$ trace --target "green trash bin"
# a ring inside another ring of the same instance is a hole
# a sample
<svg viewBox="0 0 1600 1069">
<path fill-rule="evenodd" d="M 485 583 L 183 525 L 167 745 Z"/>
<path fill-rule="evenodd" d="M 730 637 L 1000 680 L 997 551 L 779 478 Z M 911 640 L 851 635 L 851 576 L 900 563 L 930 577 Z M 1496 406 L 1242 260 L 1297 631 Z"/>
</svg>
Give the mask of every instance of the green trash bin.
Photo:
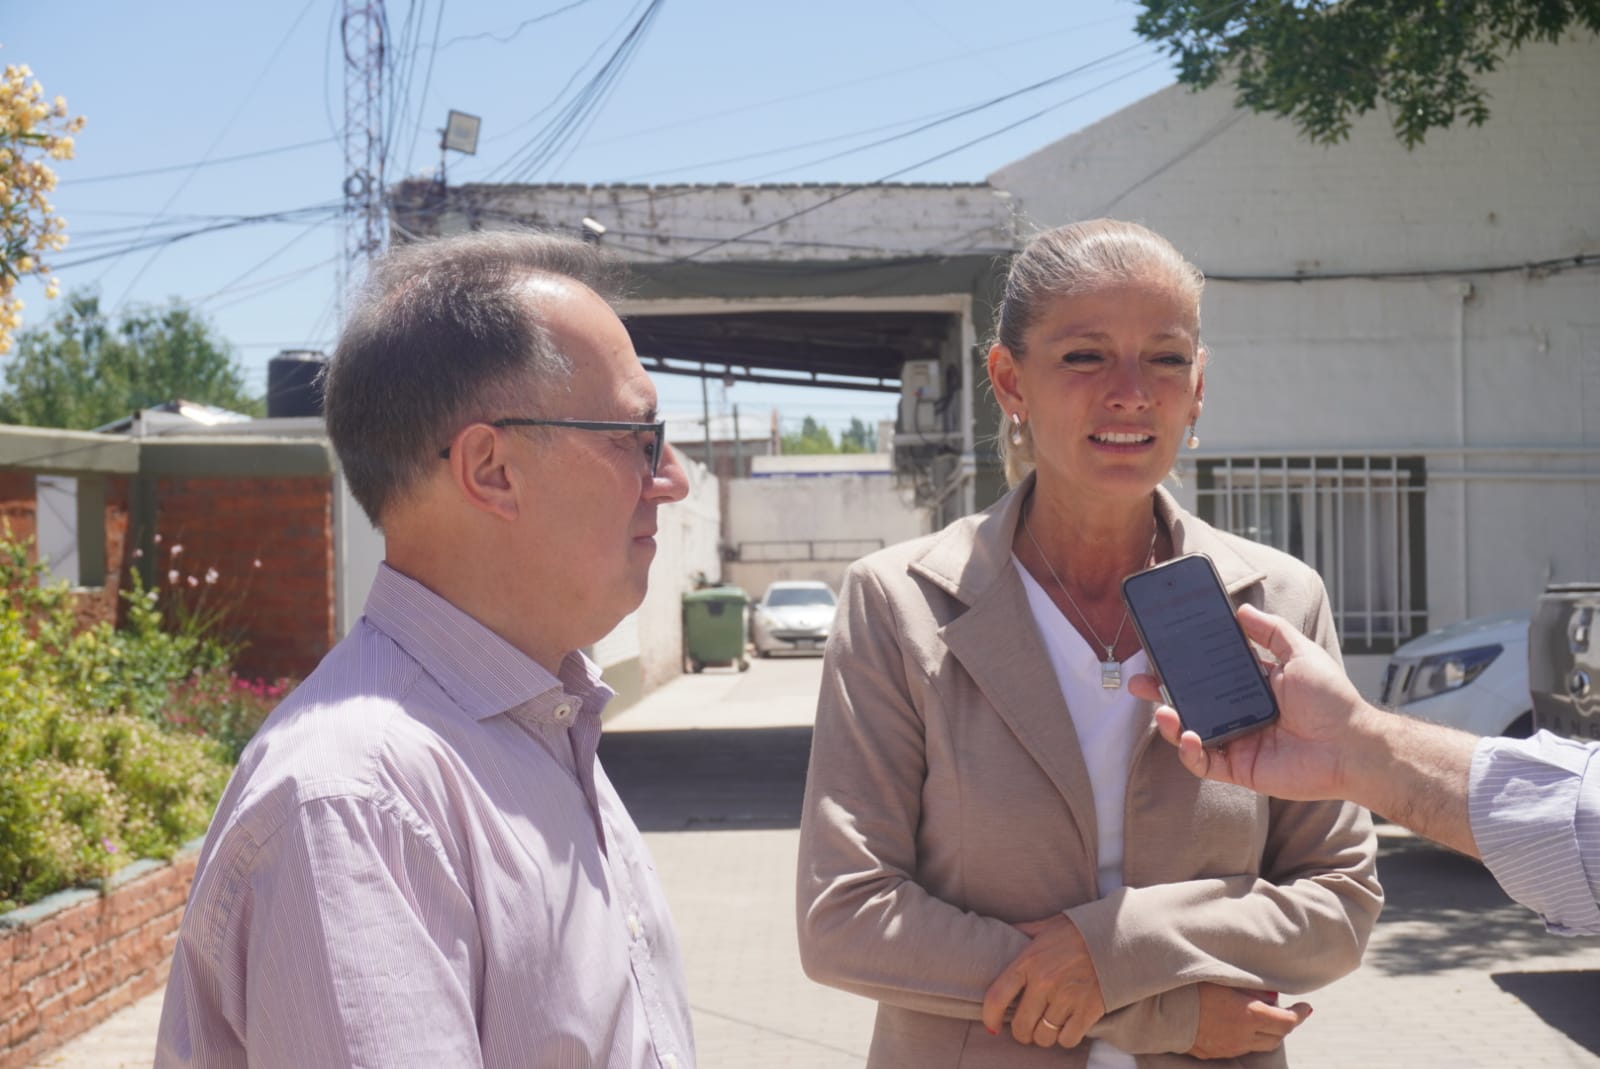
<svg viewBox="0 0 1600 1069">
<path fill-rule="evenodd" d="M 685 660 L 693 672 L 699 673 L 708 665 L 736 665 L 740 672 L 747 670 L 750 664 L 746 656 L 746 608 L 749 600 L 745 590 L 734 586 L 718 586 L 688 592 L 683 595 L 683 627 Z"/>
</svg>

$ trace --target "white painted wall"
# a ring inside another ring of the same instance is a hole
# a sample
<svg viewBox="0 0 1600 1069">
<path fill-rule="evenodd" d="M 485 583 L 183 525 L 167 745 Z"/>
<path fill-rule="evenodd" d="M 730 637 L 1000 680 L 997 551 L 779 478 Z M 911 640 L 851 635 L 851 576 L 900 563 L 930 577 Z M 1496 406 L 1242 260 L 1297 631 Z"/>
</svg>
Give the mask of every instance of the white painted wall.
<svg viewBox="0 0 1600 1069">
<path fill-rule="evenodd" d="M 369 593 L 386 554 L 386 545 L 383 533 L 373 526 L 351 494 L 336 459 L 333 480 L 333 522 L 335 565 L 336 627 L 340 636 L 347 635 L 361 617 Z"/>
<path fill-rule="evenodd" d="M 1427 513 L 1430 614 L 1435 625 L 1490 612 L 1528 611 L 1545 582 L 1600 576 L 1600 278 L 1574 271 L 1540 280 L 1515 276 L 1473 280 L 1473 295 L 1463 299 L 1457 279 L 1322 282 L 1269 288 L 1215 282 L 1207 292 L 1205 333 L 1212 352 L 1201 432 L 1206 455 L 1281 448 L 1352 448 L 1426 456 L 1428 471 Z M 1464 498 L 1468 520 L 1464 545 L 1459 533 Z"/>
<path fill-rule="evenodd" d="M 35 478 L 36 505 L 35 542 L 37 558 L 54 581 L 65 582 L 72 587 L 78 587 L 80 575 L 78 547 L 77 479 L 72 477 L 40 475 Z"/>
<path fill-rule="evenodd" d="M 850 562 L 873 549 L 917 537 L 929 530 L 928 511 L 910 504 L 910 492 L 899 489 L 892 474 L 827 474 L 827 462 L 854 460 L 860 465 L 887 463 L 887 458 L 877 454 L 807 458 L 758 458 L 764 462 L 813 460 L 811 476 L 792 474 L 736 480 L 729 484 L 729 534 L 734 547 L 747 547 L 738 560 L 727 563 L 726 575 L 756 599 L 770 582 L 782 579 L 812 579 L 828 582 L 836 591 Z M 855 544 L 854 552 L 847 555 L 826 554 L 817 560 L 806 560 L 804 544 L 834 542 Z M 759 551 L 753 543 L 787 543 L 769 548 L 785 560 L 753 560 Z"/>
<path fill-rule="evenodd" d="M 648 591 L 642 604 L 589 652 L 603 669 L 637 658 L 642 689 L 645 693 L 682 672 L 682 594 L 694 587 L 693 576 L 701 571 L 714 580 L 719 576 L 718 533 L 720 524 L 718 482 L 697 462 L 683 463 L 690 478 L 690 491 L 686 500 L 663 507 L 658 511 L 657 552 L 649 573 Z"/>
<path fill-rule="evenodd" d="M 1600 577 L 1600 270 L 1480 272 L 1484 269 L 1600 254 L 1600 40 L 1587 38 L 1526 48 L 1488 82 L 1494 114 L 1486 128 L 1437 131 L 1414 153 L 1395 141 L 1381 112 L 1358 122 L 1349 143 L 1326 149 L 1302 142 L 1288 122 L 1233 110 L 1230 91 L 1165 90 L 994 174 L 991 181 L 1016 195 L 1022 214 L 1041 226 L 1103 215 L 1139 220 L 1167 236 L 1209 274 L 1202 335 L 1212 351 L 1198 457 L 1268 450 L 1346 448 L 1426 457 L 1427 602 L 1432 626 L 1494 612 L 1528 611 L 1546 581 Z M 1294 274 L 1367 274 L 1416 271 L 1420 276 L 1293 280 Z M 1354 659 L 1358 682 L 1375 681 L 1379 657 Z"/>
<path fill-rule="evenodd" d="M 1392 136 L 1383 107 L 1358 120 L 1347 143 L 1325 148 L 1308 143 L 1287 120 L 1236 110 L 1226 86 L 1197 93 L 1173 85 L 990 175 L 990 183 L 1013 194 L 1024 217 L 1042 225 L 1107 215 L 1149 223 L 1211 273 L 1409 269 L 1540 259 L 1600 248 L 1600 108 L 1600 40 L 1588 35 L 1556 45 L 1527 45 L 1486 81 L 1493 114 L 1487 125 L 1430 132 L 1424 146 L 1411 152 Z"/>
</svg>

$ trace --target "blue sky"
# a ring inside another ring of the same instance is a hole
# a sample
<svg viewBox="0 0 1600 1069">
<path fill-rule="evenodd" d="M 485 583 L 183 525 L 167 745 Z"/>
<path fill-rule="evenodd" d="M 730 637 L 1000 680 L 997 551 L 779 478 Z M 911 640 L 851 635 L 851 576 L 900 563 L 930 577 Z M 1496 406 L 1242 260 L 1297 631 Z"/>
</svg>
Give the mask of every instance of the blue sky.
<svg viewBox="0 0 1600 1069">
<path fill-rule="evenodd" d="M 12 4 L 0 29 L 0 63 L 29 64 L 46 89 L 88 119 L 75 160 L 59 165 L 58 206 L 73 242 L 57 259 L 63 288 L 94 287 L 111 307 L 178 297 L 198 305 L 234 347 L 253 389 L 265 392 L 266 362 L 279 348 L 328 348 L 337 331 L 335 292 L 342 229 L 328 207 L 342 198 L 344 74 L 338 36 L 342 0 L 290 0 L 264 5 L 162 0 L 151 4 L 83 0 L 70 4 Z M 584 125 L 524 181 L 551 182 L 869 181 L 882 177 L 1048 108 L 1048 114 L 899 177 L 903 181 L 972 181 L 1171 82 L 1170 64 L 1131 32 L 1140 7 L 1130 0 L 817 0 L 793 6 L 744 0 L 663 0 L 625 66 Z M 482 116 L 479 156 L 451 158 L 451 182 L 504 178 L 533 141 L 646 10 L 650 0 L 387 0 L 390 48 L 389 180 L 438 167 L 437 132 L 450 108 Z M 809 413 L 834 427 L 859 418 L 893 418 L 892 395 L 713 383 L 712 405 L 739 404 L 742 414 L 778 407 L 787 427 Z M 1108 56 L 1096 70 L 885 145 L 864 146 Z M 700 383 L 691 377 L 659 376 L 664 411 L 699 411 Z M 286 217 L 169 242 L 180 232 L 278 212 Z M 41 323 L 55 306 L 29 285 L 25 326 Z"/>
</svg>

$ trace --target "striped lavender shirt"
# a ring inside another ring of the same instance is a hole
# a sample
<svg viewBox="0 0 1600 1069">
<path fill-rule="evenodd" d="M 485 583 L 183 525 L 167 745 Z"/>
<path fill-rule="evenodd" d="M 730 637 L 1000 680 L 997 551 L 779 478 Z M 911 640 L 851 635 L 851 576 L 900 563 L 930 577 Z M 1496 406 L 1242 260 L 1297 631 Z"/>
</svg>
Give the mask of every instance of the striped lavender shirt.
<svg viewBox="0 0 1600 1069">
<path fill-rule="evenodd" d="M 1600 935 L 1600 752 L 1595 746 L 1540 732 L 1528 740 L 1482 739 L 1474 753 L 1470 774 L 1469 811 L 1473 835 L 1483 861 L 1510 896 L 1540 914 L 1551 931 L 1563 935 Z"/>
<path fill-rule="evenodd" d="M 178 940 L 158 1037 L 156 1067 L 544 1067 L 689 1068 L 695 1061 L 689 1010 L 675 932 L 646 847 L 596 759 L 601 710 L 611 694 L 585 656 L 570 654 L 557 678 L 418 583 L 383 566 L 359 625 L 271 717 L 245 753 L 212 821 Z"/>
</svg>

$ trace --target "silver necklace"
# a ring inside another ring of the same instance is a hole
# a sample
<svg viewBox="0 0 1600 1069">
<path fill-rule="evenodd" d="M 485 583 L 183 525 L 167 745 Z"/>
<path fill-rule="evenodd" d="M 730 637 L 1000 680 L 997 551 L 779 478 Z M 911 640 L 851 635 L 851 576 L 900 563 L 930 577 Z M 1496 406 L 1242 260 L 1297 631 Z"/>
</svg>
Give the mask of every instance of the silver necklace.
<svg viewBox="0 0 1600 1069">
<path fill-rule="evenodd" d="M 1085 625 L 1096 644 L 1104 648 L 1104 658 L 1101 662 L 1101 683 L 1103 688 L 1109 690 L 1119 690 L 1122 683 L 1120 665 L 1113 652 L 1126 626 L 1128 615 L 1125 607 L 1115 635 L 1109 644 L 1103 640 L 1056 572 L 1044 551 L 1033 535 L 1026 516 L 1023 520 L 1024 531 L 1056 584 Z M 1159 529 L 1152 517 L 1152 535 L 1146 559 L 1147 566 L 1152 562 Z"/>
</svg>

